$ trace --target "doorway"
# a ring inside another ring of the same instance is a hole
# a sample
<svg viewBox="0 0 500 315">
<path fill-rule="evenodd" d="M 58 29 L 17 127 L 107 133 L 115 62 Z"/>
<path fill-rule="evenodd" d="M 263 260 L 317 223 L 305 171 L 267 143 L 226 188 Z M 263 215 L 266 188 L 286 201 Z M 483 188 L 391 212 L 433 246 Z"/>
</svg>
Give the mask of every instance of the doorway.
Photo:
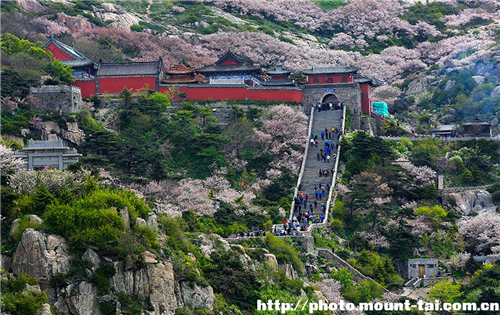
<svg viewBox="0 0 500 315">
<path fill-rule="evenodd" d="M 419 278 L 423 278 L 425 274 L 425 267 L 424 265 L 420 265 L 419 264 L 418 269 Z"/>
<path fill-rule="evenodd" d="M 334 104 L 339 103 L 339 101 L 337 97 L 333 94 L 328 94 L 324 96 L 321 103 L 323 104 L 327 104 L 331 103 Z"/>
</svg>

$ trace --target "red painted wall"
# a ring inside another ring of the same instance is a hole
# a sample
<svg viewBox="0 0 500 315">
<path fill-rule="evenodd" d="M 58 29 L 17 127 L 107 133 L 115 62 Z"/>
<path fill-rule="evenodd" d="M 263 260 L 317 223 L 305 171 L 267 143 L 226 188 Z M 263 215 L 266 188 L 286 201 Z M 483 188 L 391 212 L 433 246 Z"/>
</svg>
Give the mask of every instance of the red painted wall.
<svg viewBox="0 0 500 315">
<path fill-rule="evenodd" d="M 196 87 L 178 87 L 178 93 L 182 92 L 187 93 L 187 100 L 259 100 L 272 101 L 295 102 L 302 103 L 303 97 L 302 91 L 290 91 L 268 90 L 248 90 L 243 87 L 230 87 L 226 88 L 220 87 L 207 88 L 203 87 L 198 88 Z M 168 91 L 168 88 L 160 88 L 160 92 L 164 93 Z M 181 100 L 178 98 L 174 98 L 174 100 Z"/>
<path fill-rule="evenodd" d="M 135 92 L 142 88 L 148 86 L 149 89 L 156 90 L 156 77 L 120 77 L 118 78 L 99 78 L 99 89 L 98 93 L 120 93 L 125 86 L 128 89 L 132 89 L 132 92 Z"/>
<path fill-rule="evenodd" d="M 94 81 L 76 81 L 70 84 L 74 86 L 80 87 L 82 93 L 82 97 L 91 97 L 91 96 L 96 94 L 96 82 Z"/>
<path fill-rule="evenodd" d="M 329 78 L 333 79 L 333 83 L 342 83 L 342 79 L 344 76 L 347 80 L 347 82 L 353 82 L 353 76 L 351 75 L 336 75 L 334 76 L 308 76 L 308 83 L 311 84 L 315 84 L 314 79 L 318 79 L 319 82 L 315 83 L 318 84 L 326 84 L 330 82 L 327 82 Z"/>
<path fill-rule="evenodd" d="M 268 90 L 248 90 L 247 95 L 248 99 L 253 100 L 277 101 L 302 103 L 303 99 L 303 95 L 302 91 L 290 91 L 282 90 L 284 91 Z"/>
<path fill-rule="evenodd" d="M 52 52 L 53 56 L 53 59 L 62 60 L 75 60 L 75 59 L 62 51 L 55 45 L 52 43 L 46 47 L 46 51 L 48 51 Z"/>
<path fill-rule="evenodd" d="M 221 65 L 234 65 L 238 64 L 237 62 L 231 59 L 229 59 L 221 63 Z"/>
<path fill-rule="evenodd" d="M 272 78 L 272 80 L 283 80 L 287 79 L 287 76 L 281 75 L 273 75 Z"/>
<path fill-rule="evenodd" d="M 362 93 L 361 101 L 362 113 L 366 114 L 370 114 L 372 111 L 371 89 L 371 86 L 368 84 L 360 84 L 361 93 Z"/>
</svg>

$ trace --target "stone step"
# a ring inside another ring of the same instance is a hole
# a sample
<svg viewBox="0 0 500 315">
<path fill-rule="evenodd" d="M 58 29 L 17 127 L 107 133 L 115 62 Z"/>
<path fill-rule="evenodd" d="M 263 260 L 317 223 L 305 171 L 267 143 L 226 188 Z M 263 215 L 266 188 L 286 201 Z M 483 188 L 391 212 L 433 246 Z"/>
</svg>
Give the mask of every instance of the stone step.
<svg viewBox="0 0 500 315">
<path fill-rule="evenodd" d="M 327 184 L 332 184 L 332 176 L 330 175 L 327 177 L 317 175 L 319 169 L 327 169 L 331 170 L 335 165 L 335 161 L 333 159 L 333 152 L 332 154 L 332 158 L 329 163 L 317 160 L 317 154 L 321 148 L 324 148 L 324 142 L 321 138 L 320 134 L 327 128 L 329 131 L 333 127 L 338 128 L 341 126 L 340 119 L 342 116 L 342 111 L 338 110 L 336 111 L 329 111 L 315 112 L 311 130 L 315 133 L 318 133 L 318 147 L 309 147 L 308 156 L 306 156 L 305 168 L 303 174 L 300 186 L 299 194 L 301 193 L 309 195 L 309 201 L 306 207 L 309 208 L 309 204 L 315 200 L 314 186 L 317 185 L 319 187 L 320 182 L 326 194 L 318 201 L 318 205 L 313 212 L 316 214 L 324 214 L 320 207 L 322 202 L 326 203 L 328 196 L 328 192 L 326 189 Z M 336 136 L 333 141 L 338 143 L 338 139 Z M 336 154 L 336 149 L 331 150 Z M 328 139 L 330 143 L 333 139 Z"/>
</svg>

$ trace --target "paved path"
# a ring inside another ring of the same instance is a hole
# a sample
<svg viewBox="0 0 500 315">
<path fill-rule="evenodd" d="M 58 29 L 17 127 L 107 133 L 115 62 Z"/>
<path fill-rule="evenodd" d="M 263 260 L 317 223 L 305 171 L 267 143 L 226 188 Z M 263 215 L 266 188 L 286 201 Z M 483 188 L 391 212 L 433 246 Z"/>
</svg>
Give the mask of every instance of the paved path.
<svg viewBox="0 0 500 315">
<path fill-rule="evenodd" d="M 320 149 L 324 149 L 324 140 L 321 139 L 321 132 L 324 132 L 325 128 L 331 131 L 332 127 L 338 128 L 341 126 L 340 119 L 342 116 L 342 110 L 334 110 L 332 111 L 315 111 L 312 126 L 312 132 L 318 133 L 318 147 L 310 146 L 306 160 L 304 171 L 298 195 L 301 193 L 309 195 L 309 201 L 306 207 L 309 210 L 309 204 L 314 202 L 315 196 L 314 186 L 317 184 L 318 188 L 320 183 L 325 190 L 325 194 L 321 200 L 317 200 L 318 203 L 316 208 L 314 209 L 314 213 L 320 215 L 325 213 L 321 209 L 321 203 L 324 202 L 326 206 L 328 196 L 328 192 L 326 189 L 327 184 L 332 184 L 332 176 L 324 177 L 325 176 L 320 177 L 317 170 L 326 168 L 331 169 L 335 167 L 335 163 L 333 159 L 333 154 L 336 153 L 336 149 L 332 150 L 331 158 L 329 163 L 317 160 L 317 153 L 319 153 Z M 337 134 L 334 141 L 336 144 L 338 141 L 338 134 Z M 304 206 L 302 206 L 302 212 L 304 212 Z M 298 212 L 297 210 L 294 214 L 295 216 Z M 333 139 L 329 139 L 330 143 Z"/>
</svg>

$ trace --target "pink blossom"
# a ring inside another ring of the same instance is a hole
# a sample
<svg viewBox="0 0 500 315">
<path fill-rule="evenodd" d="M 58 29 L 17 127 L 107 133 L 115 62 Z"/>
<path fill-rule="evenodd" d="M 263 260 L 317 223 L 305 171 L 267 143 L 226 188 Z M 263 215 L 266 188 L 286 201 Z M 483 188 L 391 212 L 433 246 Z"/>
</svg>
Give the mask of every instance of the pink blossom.
<svg viewBox="0 0 500 315">
<path fill-rule="evenodd" d="M 359 233 L 359 236 L 376 248 L 380 249 L 381 248 L 389 248 L 390 244 L 387 240 L 385 236 L 381 235 L 378 231 L 363 231 Z"/>
</svg>

